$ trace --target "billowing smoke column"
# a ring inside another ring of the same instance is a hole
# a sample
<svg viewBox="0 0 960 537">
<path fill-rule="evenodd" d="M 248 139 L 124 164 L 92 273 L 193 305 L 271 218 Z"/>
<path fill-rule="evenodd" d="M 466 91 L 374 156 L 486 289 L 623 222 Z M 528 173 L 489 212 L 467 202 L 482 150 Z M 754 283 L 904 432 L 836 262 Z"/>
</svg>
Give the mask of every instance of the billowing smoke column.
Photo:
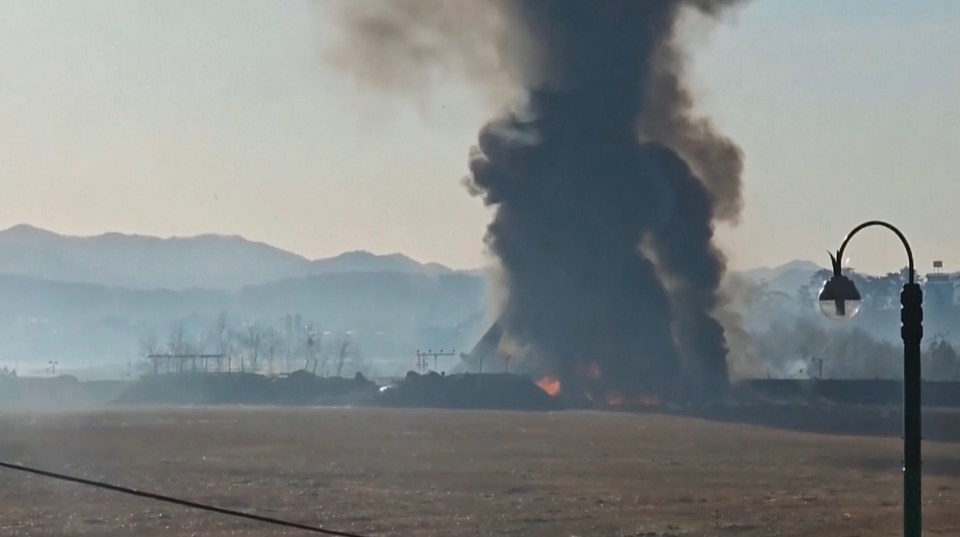
<svg viewBox="0 0 960 537">
<path fill-rule="evenodd" d="M 652 394 L 718 397 L 728 384 L 727 351 L 723 328 L 714 316 L 725 259 L 712 243 L 715 220 L 736 220 L 740 207 L 741 152 L 733 143 L 715 133 L 708 121 L 691 117 L 692 99 L 683 86 L 683 55 L 673 36 L 682 8 L 693 8 L 708 16 L 735 2 L 702 0 L 504 0 L 494 3 L 503 19 L 506 37 L 498 58 L 525 97 L 514 111 L 485 125 L 471 154 L 468 188 L 496 210 L 485 240 L 503 268 L 506 297 L 500 322 L 511 339 L 527 349 L 527 361 L 542 373 L 559 377 L 562 394 L 569 399 L 629 398 Z"/>
</svg>

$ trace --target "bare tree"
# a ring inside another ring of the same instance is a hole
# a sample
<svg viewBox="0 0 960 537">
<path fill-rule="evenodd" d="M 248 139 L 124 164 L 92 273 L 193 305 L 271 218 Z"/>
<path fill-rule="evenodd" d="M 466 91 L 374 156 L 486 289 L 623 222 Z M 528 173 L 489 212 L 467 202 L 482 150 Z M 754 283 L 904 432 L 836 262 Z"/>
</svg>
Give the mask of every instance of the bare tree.
<svg viewBox="0 0 960 537">
<path fill-rule="evenodd" d="M 249 358 L 249 364 L 251 372 L 257 373 L 261 367 L 260 360 L 262 352 L 263 338 L 263 327 L 258 323 L 247 324 L 244 332 L 241 335 L 241 344 L 246 354 Z M 241 370 L 244 371 L 243 363 L 245 363 L 241 357 Z"/>
<path fill-rule="evenodd" d="M 213 336 L 215 348 L 217 354 L 224 354 L 226 349 L 228 321 L 226 312 L 221 312 L 218 316 L 213 329 Z"/>
<path fill-rule="evenodd" d="M 177 323 L 172 327 L 168 336 L 167 345 L 168 352 L 172 354 L 177 354 L 181 352 L 185 342 L 185 337 L 184 328 L 182 323 Z"/>
<path fill-rule="evenodd" d="M 263 328 L 260 334 L 260 341 L 267 358 L 267 369 L 269 374 L 275 374 L 279 371 L 276 363 L 278 352 L 282 343 L 282 337 L 277 330 L 269 326 Z"/>
<path fill-rule="evenodd" d="M 246 331 L 237 330 L 228 330 L 225 346 L 225 350 L 228 354 L 228 370 L 232 372 L 234 368 L 233 361 L 237 359 L 237 369 L 241 372 L 245 372 Z"/>
<path fill-rule="evenodd" d="M 142 362 L 138 364 L 138 367 L 143 367 L 148 370 L 152 370 L 155 374 L 159 372 L 157 363 L 155 358 L 151 366 L 149 357 L 153 355 L 159 354 L 161 349 L 158 334 L 154 331 L 152 331 L 141 337 L 140 344 L 140 350 L 142 357 Z"/>
<path fill-rule="evenodd" d="M 311 363 L 313 364 L 313 373 L 316 374 L 317 360 L 316 352 L 318 347 L 319 337 L 311 323 L 306 328 L 305 332 L 304 347 L 304 360 L 305 360 L 303 369 L 307 371 Z"/>
<path fill-rule="evenodd" d="M 337 358 L 336 371 L 336 376 L 342 376 L 342 370 L 347 357 L 350 344 L 349 336 L 351 332 L 347 332 L 342 339 Z"/>
<path fill-rule="evenodd" d="M 297 332 L 298 328 L 295 323 L 293 314 L 287 313 L 281 319 L 280 336 L 277 342 L 278 346 L 282 345 L 284 349 L 285 367 L 285 372 L 289 373 L 292 368 L 292 361 L 293 345 Z"/>
<path fill-rule="evenodd" d="M 330 334 L 330 332 L 322 332 L 319 337 L 317 345 L 318 347 L 318 355 L 320 358 L 320 375 L 325 377 L 328 373 L 327 368 L 327 364 L 330 357 L 330 353 L 324 353 L 322 347 L 322 336 L 325 335 Z"/>
<path fill-rule="evenodd" d="M 169 334 L 167 343 L 168 353 L 172 355 L 179 355 L 184 353 L 186 349 L 185 334 L 184 328 L 182 323 L 178 322 L 174 326 Z M 182 373 L 184 364 L 182 360 L 177 360 L 177 371 Z"/>
<path fill-rule="evenodd" d="M 141 352 L 146 355 L 159 353 L 160 351 L 159 337 L 155 331 L 151 331 L 151 332 L 142 337 L 140 342 Z"/>
<path fill-rule="evenodd" d="M 140 350 L 142 355 L 158 354 L 160 351 L 159 337 L 155 331 L 152 331 L 140 338 Z"/>
<path fill-rule="evenodd" d="M 227 316 L 225 312 L 221 312 L 218 316 L 211 331 L 211 337 L 217 359 L 217 372 L 222 371 L 223 361 L 224 356 L 227 355 L 227 328 L 228 330 Z"/>
</svg>

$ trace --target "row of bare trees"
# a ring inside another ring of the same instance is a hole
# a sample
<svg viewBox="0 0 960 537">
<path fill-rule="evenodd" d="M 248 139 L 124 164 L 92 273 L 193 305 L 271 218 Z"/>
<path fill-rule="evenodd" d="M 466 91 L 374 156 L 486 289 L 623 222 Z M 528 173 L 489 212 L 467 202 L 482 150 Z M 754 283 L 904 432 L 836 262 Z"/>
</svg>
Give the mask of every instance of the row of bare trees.
<svg viewBox="0 0 960 537">
<path fill-rule="evenodd" d="M 320 376 L 341 376 L 363 371 L 364 363 L 357 344 L 350 331 L 337 333 L 321 330 L 312 323 L 303 321 L 299 315 L 285 315 L 276 322 L 233 322 L 224 312 L 211 323 L 189 323 L 184 321 L 175 323 L 163 339 L 157 332 L 147 333 L 141 340 L 141 353 L 145 356 L 167 355 L 172 356 L 211 355 L 216 357 L 217 369 L 222 372 L 246 372 L 268 374 L 286 374 L 298 370 L 305 370 Z"/>
</svg>

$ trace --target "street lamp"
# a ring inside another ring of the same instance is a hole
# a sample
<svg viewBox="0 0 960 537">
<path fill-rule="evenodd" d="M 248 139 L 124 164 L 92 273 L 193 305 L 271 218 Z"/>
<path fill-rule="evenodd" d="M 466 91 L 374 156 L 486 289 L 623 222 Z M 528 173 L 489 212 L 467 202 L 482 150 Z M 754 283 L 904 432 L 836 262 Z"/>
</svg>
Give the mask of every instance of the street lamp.
<svg viewBox="0 0 960 537">
<path fill-rule="evenodd" d="M 922 289 L 915 281 L 914 260 L 910 245 L 902 233 L 894 226 L 884 221 L 868 221 L 856 227 L 847 235 L 836 254 L 830 254 L 833 274 L 823 287 L 819 296 L 819 305 L 824 314 L 833 319 L 840 320 L 852 318 L 860 309 L 861 295 L 851 280 L 841 273 L 841 262 L 845 248 L 853 236 L 864 228 L 876 226 L 887 228 L 896 234 L 905 248 L 908 258 L 908 280 L 901 293 L 901 336 L 904 346 L 904 364 L 903 433 L 904 449 L 903 472 L 903 531 L 905 537 L 921 537 L 921 365 L 921 343 L 923 332 Z"/>
</svg>

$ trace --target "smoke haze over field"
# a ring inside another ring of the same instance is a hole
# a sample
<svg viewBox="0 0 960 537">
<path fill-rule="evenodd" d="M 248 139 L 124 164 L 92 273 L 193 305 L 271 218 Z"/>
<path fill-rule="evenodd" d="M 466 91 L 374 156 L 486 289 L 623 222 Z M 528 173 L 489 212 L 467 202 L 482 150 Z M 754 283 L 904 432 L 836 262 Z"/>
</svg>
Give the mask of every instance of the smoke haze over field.
<svg viewBox="0 0 960 537">
<path fill-rule="evenodd" d="M 406 0 L 349 7 L 344 14 L 346 40 L 335 56 L 366 81 L 372 72 L 384 75 L 374 81 L 389 89 L 403 89 L 428 80 L 434 67 L 450 69 L 487 86 L 507 82 L 522 96 L 507 113 L 490 121 L 480 132 L 478 146 L 471 151 L 468 189 L 496 211 L 485 240 L 503 268 L 505 292 L 502 321 L 511 338 L 524 345 L 542 372 L 558 376 L 569 397 L 630 397 L 682 381 L 702 394 L 717 395 L 728 382 L 727 349 L 723 328 L 714 315 L 726 260 L 713 243 L 715 220 L 737 221 L 741 205 L 742 153 L 733 142 L 715 132 L 708 120 L 692 117 L 693 99 L 683 83 L 684 52 L 673 37 L 682 9 L 691 8 L 713 17 L 735 1 L 561 1 L 513 0 L 464 5 Z"/>
</svg>

